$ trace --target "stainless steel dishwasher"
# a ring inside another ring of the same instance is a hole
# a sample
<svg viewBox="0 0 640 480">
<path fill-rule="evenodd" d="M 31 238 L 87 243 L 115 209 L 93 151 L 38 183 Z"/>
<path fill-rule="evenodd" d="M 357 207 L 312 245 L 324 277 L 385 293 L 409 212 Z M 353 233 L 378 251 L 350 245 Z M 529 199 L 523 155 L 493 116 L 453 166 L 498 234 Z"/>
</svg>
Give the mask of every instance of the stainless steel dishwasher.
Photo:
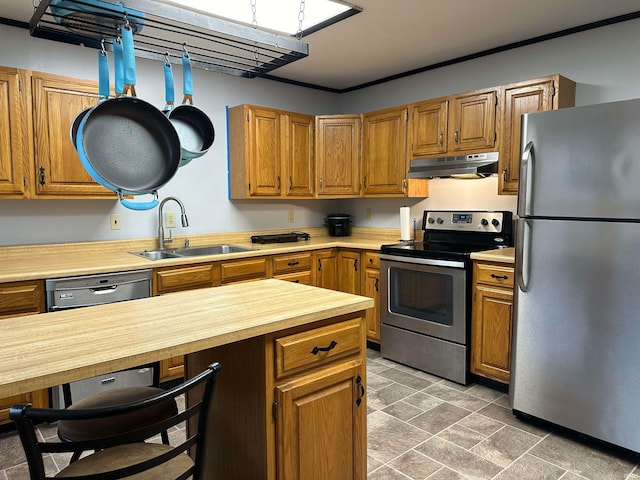
<svg viewBox="0 0 640 480">
<path fill-rule="evenodd" d="M 151 297 L 151 287 L 152 269 L 141 270 L 45 280 L 47 311 L 56 311 Z M 153 385 L 153 367 L 141 367 L 141 368 L 117 372 L 98 376 L 71 383 L 71 396 L 75 402 L 99 392 L 120 387 Z M 62 386 L 52 387 L 52 407 L 57 408 L 64 408 L 65 404 Z"/>
</svg>

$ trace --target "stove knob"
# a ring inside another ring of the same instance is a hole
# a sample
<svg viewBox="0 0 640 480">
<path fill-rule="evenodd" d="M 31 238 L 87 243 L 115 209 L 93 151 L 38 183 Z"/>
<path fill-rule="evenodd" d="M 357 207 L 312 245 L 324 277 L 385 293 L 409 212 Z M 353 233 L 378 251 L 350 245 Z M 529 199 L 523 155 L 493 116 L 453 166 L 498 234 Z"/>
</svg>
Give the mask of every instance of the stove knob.
<svg viewBox="0 0 640 480">
<path fill-rule="evenodd" d="M 431 217 L 428 218 L 428 223 L 431 224 L 432 224 L 436 221 Z"/>
<path fill-rule="evenodd" d="M 494 227 L 498 227 L 500 224 L 499 220 L 498 220 L 494 218 L 491 223 Z"/>
<path fill-rule="evenodd" d="M 487 219 L 485 218 L 484 217 L 481 221 L 481 225 L 487 227 L 489 223 Z"/>
<path fill-rule="evenodd" d="M 444 220 L 441 218 L 437 218 L 437 223 L 441 225 L 442 224 L 444 223 Z"/>
</svg>

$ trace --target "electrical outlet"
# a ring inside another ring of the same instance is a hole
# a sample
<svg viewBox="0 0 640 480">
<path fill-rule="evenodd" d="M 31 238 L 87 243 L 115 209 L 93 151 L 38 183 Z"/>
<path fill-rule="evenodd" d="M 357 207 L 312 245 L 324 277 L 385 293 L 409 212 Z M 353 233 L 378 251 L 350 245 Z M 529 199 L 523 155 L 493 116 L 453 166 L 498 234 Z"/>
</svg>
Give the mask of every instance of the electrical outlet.
<svg viewBox="0 0 640 480">
<path fill-rule="evenodd" d="M 120 214 L 111 214 L 110 217 L 110 226 L 111 230 L 119 230 L 121 229 L 121 225 Z"/>
<path fill-rule="evenodd" d="M 165 215 L 165 227 L 170 228 L 176 228 L 176 213 L 174 212 L 167 212 Z"/>
<path fill-rule="evenodd" d="M 288 221 L 289 223 L 293 223 L 294 221 L 294 210 L 288 210 Z"/>
<path fill-rule="evenodd" d="M 372 219 L 373 214 L 372 212 L 372 208 L 367 208 L 366 211 L 366 217 L 368 221 L 371 221 Z"/>
</svg>

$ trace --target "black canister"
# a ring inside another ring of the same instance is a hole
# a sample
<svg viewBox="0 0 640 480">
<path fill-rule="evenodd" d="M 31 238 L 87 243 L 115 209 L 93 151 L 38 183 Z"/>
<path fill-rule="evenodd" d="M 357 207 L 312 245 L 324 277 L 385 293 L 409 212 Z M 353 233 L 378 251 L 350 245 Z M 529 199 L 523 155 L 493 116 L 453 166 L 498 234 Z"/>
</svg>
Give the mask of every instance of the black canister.
<svg viewBox="0 0 640 480">
<path fill-rule="evenodd" d="M 328 228 L 329 236 L 349 236 L 351 228 L 351 222 L 350 215 L 346 214 L 329 214 L 325 219 L 325 224 Z"/>
</svg>

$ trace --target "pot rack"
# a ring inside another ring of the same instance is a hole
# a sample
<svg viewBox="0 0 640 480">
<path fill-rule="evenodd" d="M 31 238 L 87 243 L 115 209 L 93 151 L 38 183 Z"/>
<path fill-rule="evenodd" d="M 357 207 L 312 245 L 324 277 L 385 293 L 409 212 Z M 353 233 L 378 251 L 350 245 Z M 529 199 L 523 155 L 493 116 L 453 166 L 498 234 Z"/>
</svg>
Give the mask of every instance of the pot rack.
<svg viewBox="0 0 640 480">
<path fill-rule="evenodd" d="M 295 37 L 278 34 L 222 19 L 217 17 L 149 0 L 124 0 L 117 4 L 93 0 L 40 0 L 29 23 L 31 36 L 99 49 L 104 45 L 106 50 L 112 50 L 111 40 L 117 36 L 120 27 L 128 21 L 134 28 L 135 56 L 144 58 L 180 64 L 182 51 L 188 51 L 193 67 L 214 72 L 249 78 L 262 76 L 273 70 L 308 56 L 308 45 Z M 62 2 L 65 9 L 56 8 Z"/>
</svg>

